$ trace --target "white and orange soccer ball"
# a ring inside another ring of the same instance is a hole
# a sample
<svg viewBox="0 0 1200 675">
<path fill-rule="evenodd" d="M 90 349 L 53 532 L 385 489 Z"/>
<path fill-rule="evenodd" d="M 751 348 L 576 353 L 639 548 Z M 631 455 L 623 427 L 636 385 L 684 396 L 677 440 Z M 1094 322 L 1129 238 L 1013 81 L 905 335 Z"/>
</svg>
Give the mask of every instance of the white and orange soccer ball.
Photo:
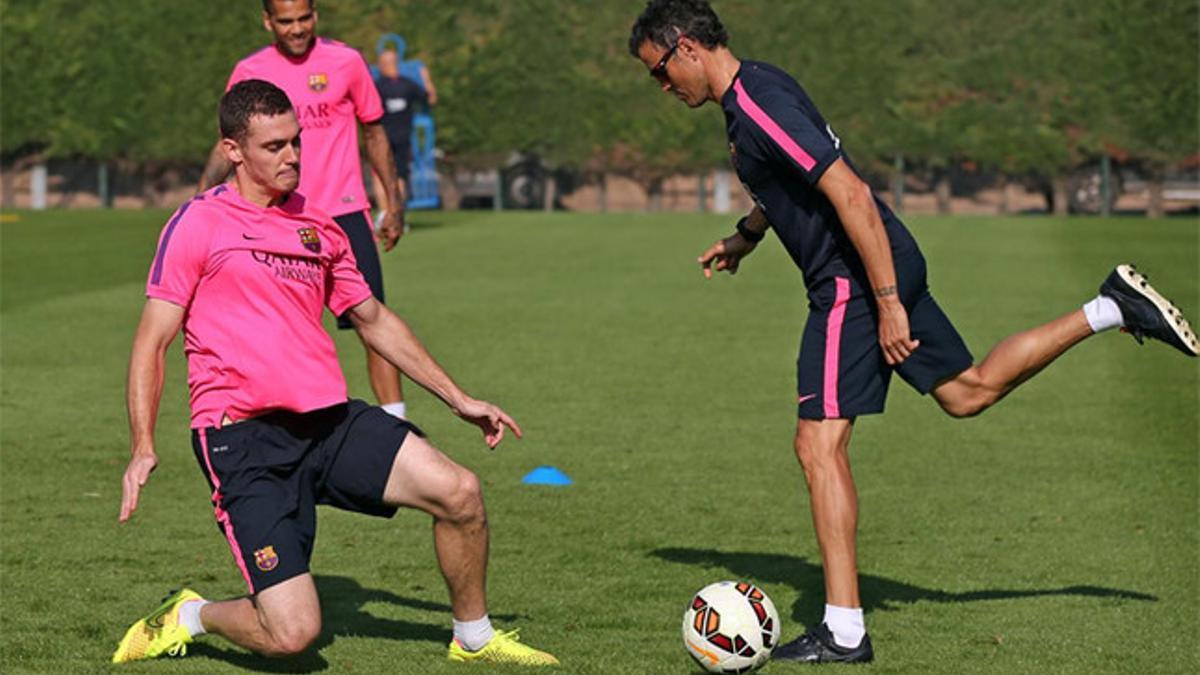
<svg viewBox="0 0 1200 675">
<path fill-rule="evenodd" d="M 707 586 L 695 594 L 683 616 L 682 632 L 685 649 L 706 671 L 717 673 L 748 673 L 766 663 L 781 634 L 777 611 L 772 602 L 760 588 L 747 582 L 722 581 Z"/>
</svg>

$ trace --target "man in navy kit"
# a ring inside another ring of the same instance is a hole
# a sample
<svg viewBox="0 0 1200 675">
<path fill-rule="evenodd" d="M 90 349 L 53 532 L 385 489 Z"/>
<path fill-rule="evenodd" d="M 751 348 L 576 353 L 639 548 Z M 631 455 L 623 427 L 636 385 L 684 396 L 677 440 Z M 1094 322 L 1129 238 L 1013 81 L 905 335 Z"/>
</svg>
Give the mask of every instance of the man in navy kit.
<svg viewBox="0 0 1200 675">
<path fill-rule="evenodd" d="M 1099 295 L 1086 305 L 1044 325 L 1007 337 L 977 365 L 955 328 L 928 292 L 924 259 L 915 241 L 901 222 L 856 174 L 836 135 L 800 86 L 783 71 L 764 63 L 738 60 L 727 47 L 728 35 L 706 0 L 652 0 L 633 26 L 629 46 L 664 90 L 694 108 L 712 100 L 723 107 L 734 168 L 757 204 L 728 237 L 715 243 L 698 258 L 707 278 L 715 270 L 733 272 L 771 228 L 802 271 L 809 298 L 809 313 L 798 360 L 798 420 L 794 446 L 810 490 L 812 515 L 824 565 L 826 606 L 823 622 L 795 640 L 776 649 L 772 658 L 808 662 L 867 662 L 874 656 L 864 625 L 857 580 L 856 551 L 857 497 L 847 454 L 855 417 L 882 411 L 893 371 L 922 394 L 929 394 L 952 417 L 969 417 L 981 413 L 1078 342 L 1102 330 L 1121 327 L 1135 336 L 1157 338 L 1194 357 L 1200 345 L 1183 315 L 1129 265 L 1119 265 L 1102 284 Z"/>
<path fill-rule="evenodd" d="M 402 210 L 409 197 L 408 183 L 412 158 L 412 147 L 411 142 L 414 114 L 418 104 L 432 104 L 432 98 L 427 92 L 423 85 L 400 74 L 398 53 L 393 50 L 385 50 L 378 55 L 379 77 L 374 81 L 384 107 L 384 114 L 381 120 L 391 148 L 395 164 L 398 191 Z M 382 180 L 376 173 L 377 193 L 382 185 Z"/>
</svg>

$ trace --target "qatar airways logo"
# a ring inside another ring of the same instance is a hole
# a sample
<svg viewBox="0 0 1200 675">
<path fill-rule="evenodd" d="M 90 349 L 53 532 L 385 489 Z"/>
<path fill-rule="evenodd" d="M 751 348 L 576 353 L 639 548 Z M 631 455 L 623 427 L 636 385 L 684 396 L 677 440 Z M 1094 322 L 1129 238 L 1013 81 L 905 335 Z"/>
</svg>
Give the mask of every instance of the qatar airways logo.
<svg viewBox="0 0 1200 675">
<path fill-rule="evenodd" d="M 333 117 L 332 104 L 323 102 L 324 103 L 296 105 L 295 110 L 298 122 L 302 129 L 320 129 L 329 128 L 333 123 Z"/>
<path fill-rule="evenodd" d="M 287 256 L 261 251 L 250 251 L 252 258 L 258 263 L 271 268 L 276 278 L 288 281 L 293 281 L 315 285 L 320 283 L 323 276 L 320 261 L 313 259 Z"/>
</svg>

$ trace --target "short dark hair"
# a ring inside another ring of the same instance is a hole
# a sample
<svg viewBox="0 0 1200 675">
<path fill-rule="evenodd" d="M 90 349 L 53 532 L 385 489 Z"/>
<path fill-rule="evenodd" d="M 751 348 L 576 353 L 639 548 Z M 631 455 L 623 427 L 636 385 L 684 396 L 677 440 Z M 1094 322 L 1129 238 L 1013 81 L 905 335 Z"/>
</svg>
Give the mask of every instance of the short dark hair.
<svg viewBox="0 0 1200 675">
<path fill-rule="evenodd" d="M 272 15 L 274 14 L 274 9 L 273 4 L 275 0 L 262 0 L 263 9 L 267 14 Z M 316 0 L 308 0 L 310 10 L 315 10 Z"/>
<path fill-rule="evenodd" d="M 647 40 L 660 47 L 669 47 L 681 36 L 685 35 L 697 41 L 708 49 L 728 44 L 728 34 L 717 15 L 706 0 L 650 0 L 632 28 L 629 44 L 630 53 L 636 57 L 640 48 Z"/>
<path fill-rule="evenodd" d="M 248 132 L 250 118 L 255 115 L 274 116 L 292 111 L 293 107 L 286 94 L 280 88 L 263 80 L 249 79 L 238 82 L 222 96 L 219 106 L 219 120 L 221 137 L 241 142 Z"/>
</svg>

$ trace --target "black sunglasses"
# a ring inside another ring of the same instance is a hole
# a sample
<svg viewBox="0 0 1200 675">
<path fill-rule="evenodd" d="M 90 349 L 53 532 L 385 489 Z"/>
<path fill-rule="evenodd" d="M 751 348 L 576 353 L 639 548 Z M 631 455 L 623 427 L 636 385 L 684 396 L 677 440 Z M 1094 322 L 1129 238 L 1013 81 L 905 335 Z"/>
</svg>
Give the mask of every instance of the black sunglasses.
<svg viewBox="0 0 1200 675">
<path fill-rule="evenodd" d="M 660 81 L 667 79 L 667 64 L 680 45 L 677 39 L 670 47 L 667 52 L 663 55 L 657 63 L 649 72 L 650 76 Z"/>
</svg>

